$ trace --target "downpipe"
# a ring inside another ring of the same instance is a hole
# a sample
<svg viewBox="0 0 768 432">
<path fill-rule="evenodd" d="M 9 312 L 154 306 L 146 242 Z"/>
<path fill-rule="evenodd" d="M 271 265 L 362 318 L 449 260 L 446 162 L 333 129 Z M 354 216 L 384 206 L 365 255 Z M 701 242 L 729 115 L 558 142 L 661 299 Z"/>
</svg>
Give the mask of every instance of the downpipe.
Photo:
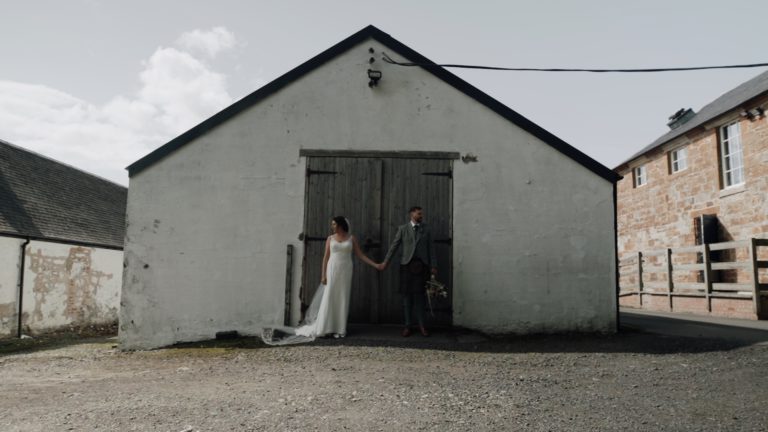
<svg viewBox="0 0 768 432">
<path fill-rule="evenodd" d="M 22 322 L 23 302 L 24 282 L 25 262 L 26 248 L 31 240 L 28 236 L 23 244 L 20 247 L 20 260 L 18 290 L 18 312 L 17 333 L 17 337 L 20 338 L 22 337 Z"/>
</svg>

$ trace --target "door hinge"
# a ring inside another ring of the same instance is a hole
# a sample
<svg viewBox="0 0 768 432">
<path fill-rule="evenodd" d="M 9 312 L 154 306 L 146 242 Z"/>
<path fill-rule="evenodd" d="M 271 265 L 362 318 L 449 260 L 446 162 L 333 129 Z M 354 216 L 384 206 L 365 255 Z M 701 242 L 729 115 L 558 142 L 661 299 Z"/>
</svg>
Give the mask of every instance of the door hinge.
<svg viewBox="0 0 768 432">
<path fill-rule="evenodd" d="M 315 170 L 307 168 L 306 172 L 306 176 L 308 177 L 311 175 L 326 174 L 335 175 L 339 173 L 335 171 Z"/>
<path fill-rule="evenodd" d="M 326 237 L 322 237 L 308 236 L 304 236 L 303 241 L 306 242 L 320 241 L 324 241 L 328 238 Z"/>
<path fill-rule="evenodd" d="M 428 172 L 422 173 L 422 175 L 429 176 L 436 176 L 452 178 L 452 170 L 448 170 L 447 172 Z"/>
</svg>

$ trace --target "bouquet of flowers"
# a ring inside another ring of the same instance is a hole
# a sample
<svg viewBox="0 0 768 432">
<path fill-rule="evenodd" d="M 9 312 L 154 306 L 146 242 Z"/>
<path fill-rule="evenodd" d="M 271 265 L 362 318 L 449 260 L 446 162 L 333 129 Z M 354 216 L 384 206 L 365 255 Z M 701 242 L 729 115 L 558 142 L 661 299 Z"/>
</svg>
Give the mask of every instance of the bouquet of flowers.
<svg viewBox="0 0 768 432">
<path fill-rule="evenodd" d="M 431 315 L 434 316 L 432 305 L 432 298 L 448 298 L 448 292 L 446 287 L 444 283 L 437 281 L 435 275 L 432 275 L 430 279 L 426 282 L 426 286 L 427 298 Z"/>
</svg>

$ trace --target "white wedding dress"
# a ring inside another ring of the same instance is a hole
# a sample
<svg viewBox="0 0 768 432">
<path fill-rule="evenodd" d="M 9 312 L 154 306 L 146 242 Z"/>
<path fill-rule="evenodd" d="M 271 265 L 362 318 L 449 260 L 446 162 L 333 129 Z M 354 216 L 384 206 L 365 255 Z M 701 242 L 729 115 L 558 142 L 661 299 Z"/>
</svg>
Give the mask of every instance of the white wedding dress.
<svg viewBox="0 0 768 432">
<path fill-rule="evenodd" d="M 296 328 L 288 327 L 272 329 L 264 329 L 262 336 L 263 341 L 270 345 L 282 345 L 309 342 L 318 337 L 332 334 L 342 336 L 346 334 L 353 270 L 352 252 L 353 248 L 352 236 L 348 237 L 345 241 L 339 242 L 332 236 L 330 240 L 330 254 L 326 274 L 327 284 L 319 286 L 314 295 L 306 314 L 306 318 L 300 327 Z M 284 333 L 283 337 L 275 334 L 275 330 Z"/>
</svg>

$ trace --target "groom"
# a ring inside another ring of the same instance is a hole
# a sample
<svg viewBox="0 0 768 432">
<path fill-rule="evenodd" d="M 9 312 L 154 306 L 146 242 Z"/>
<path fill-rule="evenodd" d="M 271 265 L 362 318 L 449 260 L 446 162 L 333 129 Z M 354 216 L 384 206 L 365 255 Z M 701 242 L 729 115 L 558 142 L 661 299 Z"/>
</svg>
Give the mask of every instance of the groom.
<svg viewBox="0 0 768 432">
<path fill-rule="evenodd" d="M 403 302 L 405 326 L 401 333 L 403 337 L 411 336 L 411 312 L 415 309 L 415 314 L 420 333 L 424 336 L 430 336 L 424 325 L 425 311 L 426 282 L 431 274 L 437 274 L 437 262 L 432 234 L 428 226 L 423 223 L 423 211 L 421 207 L 416 206 L 409 209 L 410 221 L 403 225 L 399 226 L 394 239 L 381 265 L 380 270 L 387 269 L 391 258 L 402 244 L 403 250 L 400 268 L 400 292 Z"/>
</svg>

